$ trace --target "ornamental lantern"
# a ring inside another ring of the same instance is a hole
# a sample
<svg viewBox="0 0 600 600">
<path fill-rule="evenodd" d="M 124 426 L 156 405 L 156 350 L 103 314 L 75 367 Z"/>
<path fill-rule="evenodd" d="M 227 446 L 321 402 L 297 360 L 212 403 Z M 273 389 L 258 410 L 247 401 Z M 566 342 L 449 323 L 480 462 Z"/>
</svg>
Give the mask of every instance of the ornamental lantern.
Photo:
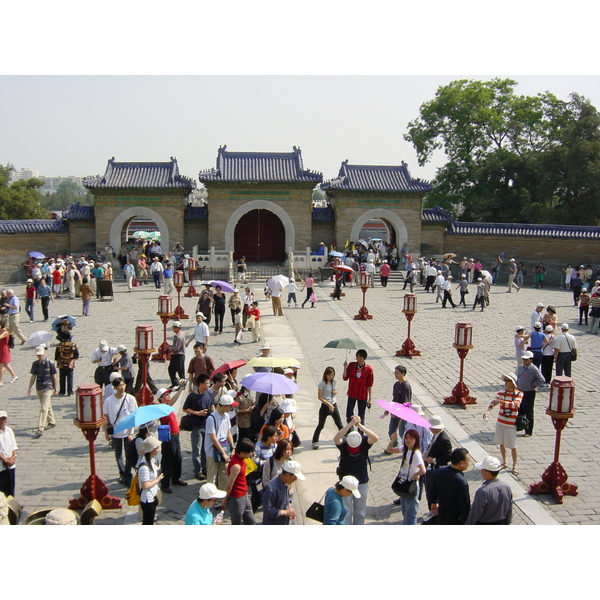
<svg viewBox="0 0 600 600">
<path fill-rule="evenodd" d="M 98 500 L 104 509 L 116 509 L 121 508 L 121 499 L 108 495 L 108 489 L 106 485 L 96 474 L 95 455 L 95 440 L 101 427 L 107 424 L 107 418 L 102 414 L 103 393 L 101 387 L 95 384 L 83 384 L 76 389 L 76 412 L 77 416 L 73 421 L 75 425 L 81 429 L 89 445 L 91 474 L 80 489 L 80 496 L 70 500 L 69 505 L 71 509 L 83 509 L 90 501 Z"/>
<path fill-rule="evenodd" d="M 449 405 L 459 403 L 464 410 L 467 404 L 476 404 L 476 398 L 470 396 L 470 391 L 468 387 L 464 382 L 464 362 L 469 350 L 473 348 L 472 339 L 472 325 L 469 323 L 456 323 L 455 330 L 455 341 L 453 345 L 456 350 L 460 360 L 459 381 L 452 391 L 452 395 L 444 399 L 444 404 Z"/>
<path fill-rule="evenodd" d="M 158 299 L 158 309 L 157 314 L 160 318 L 163 324 L 163 342 L 159 347 L 157 353 L 152 355 L 152 360 L 165 362 L 171 358 L 171 348 L 167 341 L 167 334 L 166 327 L 169 320 L 174 314 L 172 308 L 172 298 L 168 295 L 161 295 Z"/>
<path fill-rule="evenodd" d="M 145 325 L 140 325 L 136 327 L 136 346 L 134 349 L 139 358 L 142 375 L 142 384 L 136 396 L 138 405 L 144 405 L 151 404 L 154 400 L 153 395 L 147 383 L 148 377 L 148 362 L 150 358 L 150 354 L 155 351 L 153 340 L 153 327 Z"/>
<path fill-rule="evenodd" d="M 568 475 L 559 461 L 561 436 L 569 418 L 573 417 L 575 413 L 574 405 L 575 385 L 572 378 L 564 376 L 555 376 L 550 385 L 549 403 L 546 412 L 551 417 L 556 433 L 555 442 L 554 459 L 542 475 L 542 481 L 530 485 L 529 492 L 532 495 L 551 493 L 558 504 L 562 504 L 564 495 L 578 496 L 578 486 L 568 482 Z"/>
<path fill-rule="evenodd" d="M 408 293 L 404 295 L 404 307 L 402 312 L 404 313 L 408 323 L 408 327 L 407 338 L 404 342 L 400 350 L 396 352 L 395 356 L 405 356 L 410 359 L 414 356 L 420 356 L 421 352 L 417 350 L 410 336 L 411 326 L 411 322 L 417 312 L 417 299 L 416 294 Z"/>
<path fill-rule="evenodd" d="M 371 288 L 371 275 L 364 271 L 358 271 L 359 278 L 358 279 L 362 292 L 363 296 L 363 301 L 362 306 L 359 310 L 358 314 L 354 316 L 354 320 L 368 320 L 373 318 L 369 312 L 366 306 L 366 293 L 370 286 Z"/>
<path fill-rule="evenodd" d="M 183 271 L 175 271 L 173 277 L 174 282 L 174 286 L 177 290 L 177 306 L 173 312 L 170 318 L 173 318 L 177 320 L 188 319 L 189 317 L 184 311 L 180 303 L 181 291 L 185 283 L 185 276 Z"/>
<path fill-rule="evenodd" d="M 187 268 L 189 275 L 189 284 L 188 291 L 183 295 L 186 297 L 194 297 L 199 296 L 195 289 L 193 285 L 194 275 L 196 268 L 196 260 L 192 258 L 187 258 Z"/>
</svg>

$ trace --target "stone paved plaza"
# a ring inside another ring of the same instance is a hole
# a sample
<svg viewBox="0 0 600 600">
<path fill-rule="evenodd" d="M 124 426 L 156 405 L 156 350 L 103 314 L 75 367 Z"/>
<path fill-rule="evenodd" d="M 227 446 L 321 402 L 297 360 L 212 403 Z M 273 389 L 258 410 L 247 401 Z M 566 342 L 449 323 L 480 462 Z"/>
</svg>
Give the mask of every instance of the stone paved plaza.
<svg viewBox="0 0 600 600">
<path fill-rule="evenodd" d="M 524 288 L 520 293 L 507 294 L 505 286 L 492 287 L 490 307 L 483 312 L 460 308 L 441 308 L 433 296 L 416 287 L 420 309 L 412 323 L 412 338 L 422 355 L 411 360 L 393 356 L 406 337 L 407 325 L 402 310 L 403 291 L 397 282 L 385 288 L 378 285 L 367 292 L 367 305 L 374 318 L 368 322 L 353 320 L 363 299 L 359 288 L 346 288 L 341 302 L 329 300 L 330 286 L 317 287 L 318 300 L 314 309 L 286 308 L 286 316 L 275 318 L 262 292 L 262 284 L 253 285 L 263 316 L 263 332 L 275 356 L 292 356 L 300 361 L 297 426 L 303 445 L 294 452 L 308 479 L 298 483 L 295 501 L 299 516 L 333 484 L 338 453 L 332 440 L 335 429 L 330 419 L 322 433 L 320 450 L 311 450 L 311 436 L 317 421 L 318 404 L 316 386 L 326 365 L 336 368 L 341 414 L 345 412 L 346 385 L 341 378 L 346 351 L 323 348 L 329 340 L 348 337 L 362 341 L 375 371 L 374 402 L 365 424 L 379 435 L 380 441 L 372 448 L 367 521 L 373 524 L 401 524 L 401 510 L 391 503 L 395 496 L 389 487 L 399 467 L 398 457 L 382 454 L 387 442 L 387 420 L 380 419 L 382 412 L 375 399 L 391 399 L 394 366 L 400 362 L 406 364 L 415 402 L 423 406 L 427 415 L 440 414 L 455 445 L 465 445 L 476 462 L 488 454 L 501 456 L 493 441 L 495 414 L 484 424 L 482 414 L 501 385 L 500 374 L 515 370 L 513 335 L 516 324 L 529 328 L 530 315 L 537 303 L 556 304 L 560 323 L 568 322 L 577 340 L 580 359 L 573 365 L 577 413 L 563 432 L 560 460 L 571 481 L 579 486 L 579 495 L 557 506 L 551 496 L 529 496 L 526 492 L 530 484 L 537 482 L 553 458 L 555 433 L 550 418 L 545 415 L 549 388 L 538 390 L 533 437 L 518 437 L 520 475 L 515 476 L 506 470 L 499 476 L 512 485 L 515 501 L 514 524 L 594 524 L 600 522 L 596 500 L 600 490 L 600 467 L 594 459 L 600 421 L 599 395 L 594 374 L 598 364 L 598 336 L 587 335 L 577 323 L 578 315 L 570 293 L 561 290 Z M 22 519 L 37 509 L 67 506 L 89 474 L 88 445 L 80 431 L 72 424 L 75 413 L 74 398 L 55 397 L 53 405 L 58 426 L 38 439 L 33 435 L 39 411 L 38 398 L 26 396 L 31 364 L 35 357 L 31 346 L 15 346 L 12 365 L 20 379 L 12 385 L 8 373 L 0 390 L 0 408 L 6 410 L 18 440 L 17 497 L 24 507 Z M 113 347 L 123 342 L 132 350 L 136 325 L 153 324 L 156 346 L 162 342 L 162 325 L 156 315 L 158 294 L 150 284 L 129 292 L 118 276 L 114 301 L 92 301 L 91 317 L 81 317 L 81 301 L 63 297 L 50 304 L 50 323 L 41 323 L 41 310 L 36 306 L 36 322 L 28 323 L 21 312 L 24 335 L 47 328 L 58 314 L 71 314 L 79 319 L 73 335 L 82 355 L 75 368 L 75 385 L 94 381 L 90 355 L 103 338 Z M 193 480 L 189 433 L 182 432 L 183 476 L 191 485 L 173 488 L 173 494 L 163 496 L 157 524 L 181 524 L 189 504 L 195 499 L 200 482 Z M 456 321 L 472 322 L 475 343 L 466 360 L 465 380 L 477 402 L 466 409 L 441 404 L 458 380 L 459 359 L 452 345 Z M 241 347 L 234 347 L 232 325 L 227 311 L 225 334 L 211 338 L 209 353 L 217 366 L 226 360 L 256 356 L 260 345 L 251 343 L 251 334 L 246 334 Z M 100 433 L 96 444 L 97 471 L 114 495 L 124 498 L 126 489 L 119 484 L 114 455 Z M 122 510 L 102 511 L 97 524 L 139 524 L 137 509 L 129 509 L 124 501 Z M 168 385 L 167 365 L 152 361 L 150 371 L 157 385 Z M 184 334 L 189 335 L 197 299 L 182 298 L 182 305 L 191 319 L 184 323 Z M 466 474 L 473 494 L 483 480 L 472 466 Z M 23 287 L 14 286 L 17 294 L 23 301 Z M 300 516 L 298 523 L 316 524 Z M 419 516 L 427 509 L 423 499 Z M 237 380 L 247 372 L 241 368 Z M 49 356 L 54 357 L 54 341 Z"/>
</svg>

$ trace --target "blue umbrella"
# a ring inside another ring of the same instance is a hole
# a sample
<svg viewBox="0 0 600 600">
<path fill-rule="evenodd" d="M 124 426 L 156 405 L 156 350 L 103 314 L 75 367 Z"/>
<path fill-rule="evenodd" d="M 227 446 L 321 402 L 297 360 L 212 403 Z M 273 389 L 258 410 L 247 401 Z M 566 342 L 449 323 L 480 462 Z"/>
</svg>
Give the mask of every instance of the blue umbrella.
<svg viewBox="0 0 600 600">
<path fill-rule="evenodd" d="M 61 315 L 56 318 L 53 322 L 51 327 L 53 330 L 58 332 L 58 328 L 61 323 L 66 318 L 71 326 L 71 327 L 75 327 L 77 322 L 76 318 L 69 315 Z"/>
<path fill-rule="evenodd" d="M 343 253 L 336 251 L 332 251 L 328 253 L 329 256 L 336 257 L 343 257 L 344 255 Z"/>
<path fill-rule="evenodd" d="M 215 287 L 220 286 L 222 291 L 225 292 L 229 293 L 233 293 L 234 289 L 230 284 L 224 281 L 218 280 L 212 280 L 214 281 L 210 281 L 210 286 Z"/>
<path fill-rule="evenodd" d="M 44 259 L 45 257 L 46 256 L 41 253 L 36 251 L 33 251 L 29 253 L 29 256 L 36 259 Z"/>
<path fill-rule="evenodd" d="M 283 375 L 270 372 L 260 372 L 248 376 L 243 379 L 243 385 L 246 389 L 274 395 L 279 394 L 292 394 L 298 390 L 299 386 L 294 382 Z"/>
<path fill-rule="evenodd" d="M 120 421 L 115 429 L 115 433 L 117 433 L 149 422 L 166 416 L 175 410 L 172 407 L 166 404 L 151 404 L 138 408 Z"/>
</svg>

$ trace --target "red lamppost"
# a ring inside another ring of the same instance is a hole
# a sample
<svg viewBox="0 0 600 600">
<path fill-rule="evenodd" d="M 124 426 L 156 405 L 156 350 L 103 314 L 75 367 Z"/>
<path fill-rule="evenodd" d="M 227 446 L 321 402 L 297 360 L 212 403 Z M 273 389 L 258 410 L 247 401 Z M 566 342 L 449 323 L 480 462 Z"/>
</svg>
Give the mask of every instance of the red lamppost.
<svg viewBox="0 0 600 600">
<path fill-rule="evenodd" d="M 121 500 L 117 497 L 110 496 L 106 484 L 96 475 L 95 454 L 95 440 L 101 427 L 107 423 L 107 419 L 102 413 L 102 404 L 103 396 L 102 389 L 96 384 L 83 384 L 76 389 L 76 408 L 77 416 L 72 422 L 80 428 L 89 444 L 91 474 L 80 489 L 81 496 L 70 500 L 69 505 L 70 509 L 82 509 L 93 500 L 97 500 L 104 509 L 121 509 Z"/>
<path fill-rule="evenodd" d="M 415 294 L 408 293 L 404 295 L 404 307 L 402 312 L 405 314 L 408 324 L 407 338 L 404 342 L 400 350 L 396 351 L 396 356 L 405 356 L 410 359 L 414 356 L 420 356 L 421 352 L 417 350 L 410 336 L 411 326 L 411 322 L 417 312 L 417 298 Z"/>
<path fill-rule="evenodd" d="M 369 312 L 365 304 L 366 300 L 366 293 L 370 286 L 371 288 L 371 276 L 369 273 L 362 271 L 358 271 L 359 279 L 359 285 L 361 288 L 363 296 L 363 302 L 362 306 L 359 310 L 358 314 L 354 316 L 354 320 L 368 320 L 374 318 Z"/>
<path fill-rule="evenodd" d="M 549 465 L 542 475 L 542 481 L 530 485 L 529 494 L 534 495 L 551 493 L 558 504 L 563 504 L 563 494 L 574 496 L 578 495 L 578 485 L 567 482 L 568 476 L 559 461 L 561 434 L 567 423 L 568 419 L 573 417 L 575 413 L 574 404 L 575 385 L 572 378 L 564 376 L 556 376 L 551 383 L 548 407 L 545 414 L 550 415 L 556 432 L 554 458 L 553 462 Z"/>
<path fill-rule="evenodd" d="M 138 356 L 140 363 L 140 367 L 142 370 L 142 384 L 136 396 L 136 399 L 139 406 L 146 405 L 153 403 L 154 397 L 147 383 L 148 377 L 148 363 L 150 358 L 150 354 L 155 351 L 153 340 L 153 330 L 152 326 L 142 325 L 136 326 L 136 346 L 134 350 Z"/>
<path fill-rule="evenodd" d="M 177 290 L 178 303 L 175 309 L 171 318 L 178 320 L 190 318 L 185 313 L 180 303 L 181 290 L 185 284 L 185 279 L 184 272 L 180 270 L 174 272 L 173 277 L 173 282 L 174 286 Z"/>
<path fill-rule="evenodd" d="M 171 358 L 171 348 L 167 341 L 167 334 L 166 327 L 169 320 L 174 314 L 172 308 L 172 300 L 170 295 L 161 295 L 158 299 L 158 310 L 157 315 L 160 317 L 163 324 L 163 342 L 159 347 L 157 353 L 152 355 L 152 360 L 165 362 Z"/>
<path fill-rule="evenodd" d="M 186 297 L 195 297 L 199 296 L 195 289 L 193 285 L 194 275 L 196 268 L 196 260 L 190 257 L 187 261 L 187 268 L 189 275 L 189 284 L 188 291 L 183 295 Z"/>
<path fill-rule="evenodd" d="M 445 398 L 443 404 L 460 404 L 464 410 L 467 404 L 474 404 L 477 402 L 475 397 L 471 397 L 469 388 L 464 382 L 463 378 L 464 372 L 464 361 L 470 349 L 473 348 L 472 341 L 472 325 L 469 323 L 456 323 L 455 332 L 455 343 L 452 345 L 456 348 L 460 361 L 459 381 L 452 391 L 452 395 Z"/>
</svg>

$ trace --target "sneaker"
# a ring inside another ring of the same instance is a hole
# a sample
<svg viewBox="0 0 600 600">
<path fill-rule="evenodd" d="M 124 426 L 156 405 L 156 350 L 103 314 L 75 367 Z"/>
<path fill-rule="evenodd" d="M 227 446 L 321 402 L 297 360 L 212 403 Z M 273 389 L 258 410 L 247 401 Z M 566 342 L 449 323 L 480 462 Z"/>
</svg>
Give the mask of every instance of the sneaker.
<svg viewBox="0 0 600 600">
<path fill-rule="evenodd" d="M 319 444 L 317 443 L 312 443 L 312 449 L 317 449 L 319 448 Z"/>
<path fill-rule="evenodd" d="M 206 480 L 206 476 L 202 473 L 199 473 L 195 475 L 195 478 L 200 481 L 204 481 Z"/>
<path fill-rule="evenodd" d="M 16 382 L 19 378 L 19 377 L 15 375 L 11 380 L 10 383 L 12 383 Z"/>
<path fill-rule="evenodd" d="M 34 432 L 34 435 L 39 438 L 40 437 L 43 435 L 43 431 L 39 429 Z"/>
<path fill-rule="evenodd" d="M 45 430 L 48 430 L 56 428 L 56 424 L 54 423 L 50 424 L 48 424 L 45 428 Z"/>
</svg>

